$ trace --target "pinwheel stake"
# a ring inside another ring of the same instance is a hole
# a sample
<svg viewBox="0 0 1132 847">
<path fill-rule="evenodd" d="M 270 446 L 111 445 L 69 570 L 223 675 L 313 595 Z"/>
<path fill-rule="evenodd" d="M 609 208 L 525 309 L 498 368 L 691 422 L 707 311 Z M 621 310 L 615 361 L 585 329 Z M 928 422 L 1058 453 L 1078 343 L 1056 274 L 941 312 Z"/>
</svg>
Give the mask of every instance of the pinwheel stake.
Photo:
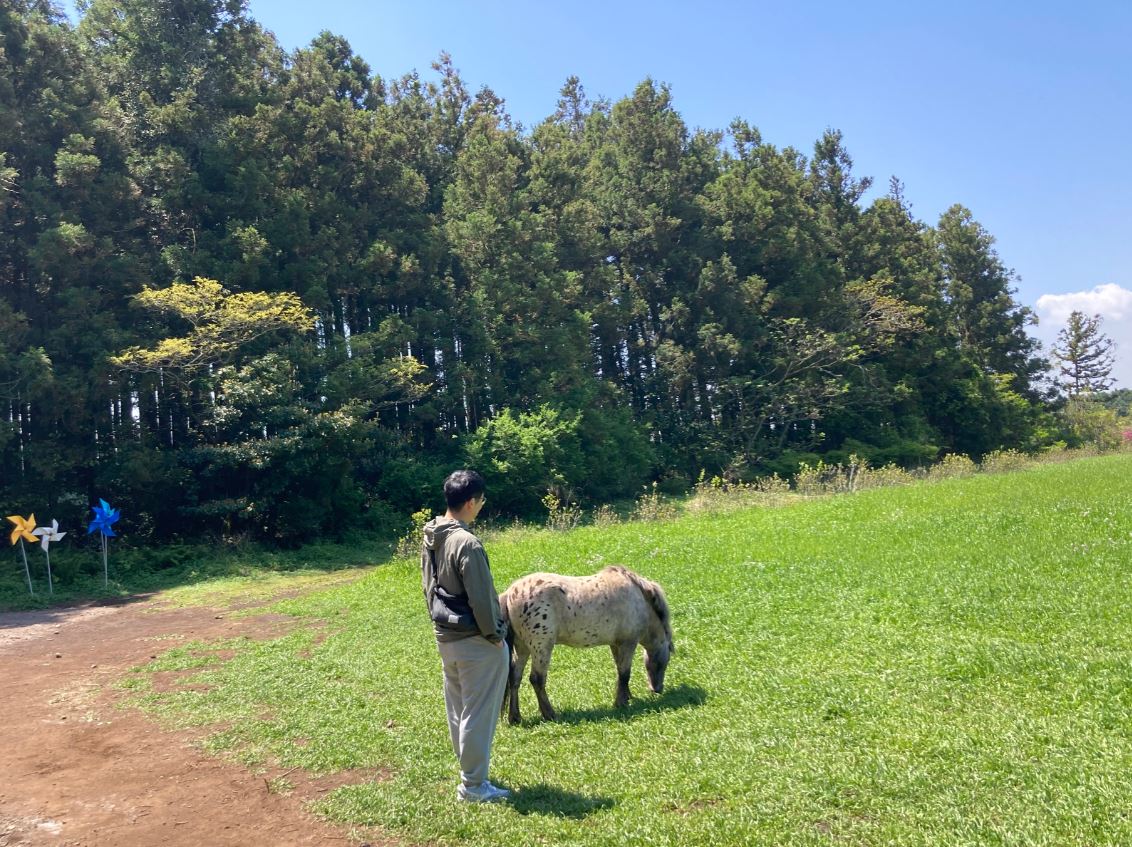
<svg viewBox="0 0 1132 847">
<path fill-rule="evenodd" d="M 10 536 L 12 546 L 19 542 L 27 581 L 30 595 L 34 594 L 24 543 L 25 539 L 34 543 L 36 539 L 33 533 L 35 526 L 35 518 L 33 513 L 26 519 L 19 516 L 8 516 L 7 520 L 14 524 L 14 528 Z"/>
<path fill-rule="evenodd" d="M 53 583 L 50 559 L 50 551 L 49 547 L 50 543 L 61 540 L 67 533 L 59 531 L 58 521 L 53 519 L 50 527 L 44 526 L 36 528 L 33 532 L 34 535 L 40 538 L 42 548 L 46 557 L 48 579 L 49 581 L 49 593 L 53 595 Z"/>
<path fill-rule="evenodd" d="M 104 587 L 108 587 L 108 538 L 117 536 L 113 530 L 112 525 L 119 520 L 120 514 L 118 510 L 113 509 L 104 499 L 100 499 L 100 505 L 92 508 L 94 516 L 87 528 L 87 535 L 91 534 L 97 530 L 101 535 L 101 545 L 104 568 Z"/>
</svg>

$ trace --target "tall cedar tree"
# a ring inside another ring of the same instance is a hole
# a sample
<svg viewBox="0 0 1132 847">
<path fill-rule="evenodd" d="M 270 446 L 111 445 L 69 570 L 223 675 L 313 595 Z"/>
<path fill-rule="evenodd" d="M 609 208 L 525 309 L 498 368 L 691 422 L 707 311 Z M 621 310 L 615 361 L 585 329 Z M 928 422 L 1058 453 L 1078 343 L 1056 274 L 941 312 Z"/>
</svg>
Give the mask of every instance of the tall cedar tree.
<svg viewBox="0 0 1132 847">
<path fill-rule="evenodd" d="M 1114 342 L 1101 332 L 1102 319 L 1100 315 L 1089 317 L 1076 310 L 1069 315 L 1066 325 L 1059 331 L 1057 342 L 1051 352 L 1056 360 L 1059 380 L 1070 396 L 1108 391 L 1114 383 L 1110 376 L 1115 361 L 1113 354 Z"/>
</svg>

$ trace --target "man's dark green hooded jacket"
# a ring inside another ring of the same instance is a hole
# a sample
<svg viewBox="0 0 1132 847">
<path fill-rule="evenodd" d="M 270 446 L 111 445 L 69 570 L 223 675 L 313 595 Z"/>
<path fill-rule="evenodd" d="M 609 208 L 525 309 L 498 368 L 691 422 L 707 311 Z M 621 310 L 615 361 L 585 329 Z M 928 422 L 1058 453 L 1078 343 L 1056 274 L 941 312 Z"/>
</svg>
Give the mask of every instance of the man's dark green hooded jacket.
<svg viewBox="0 0 1132 847">
<path fill-rule="evenodd" d="M 505 632 L 497 596 L 487 556 L 480 541 L 463 523 L 447 517 L 437 517 L 425 525 L 422 549 L 422 584 L 426 599 L 430 596 L 432 565 L 431 558 L 435 558 L 437 583 L 452 595 L 466 594 L 478 630 L 454 627 L 442 622 L 433 622 L 437 641 L 446 642 L 480 635 L 495 643 L 503 640 Z"/>
</svg>

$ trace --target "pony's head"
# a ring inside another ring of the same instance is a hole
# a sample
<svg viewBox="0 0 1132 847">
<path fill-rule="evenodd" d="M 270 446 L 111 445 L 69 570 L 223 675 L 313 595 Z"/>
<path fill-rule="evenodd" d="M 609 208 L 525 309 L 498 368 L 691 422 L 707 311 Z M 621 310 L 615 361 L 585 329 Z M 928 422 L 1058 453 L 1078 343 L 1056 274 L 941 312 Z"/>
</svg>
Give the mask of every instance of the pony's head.
<svg viewBox="0 0 1132 847">
<path fill-rule="evenodd" d="M 675 648 L 670 636 L 661 640 L 657 643 L 645 649 L 645 666 L 650 689 L 656 693 L 662 693 L 666 669 L 672 654 Z"/>
<path fill-rule="evenodd" d="M 650 689 L 656 693 L 662 693 L 666 669 L 675 648 L 671 624 L 671 615 L 664 592 L 657 583 L 641 580 L 647 584 L 643 588 L 655 615 L 655 621 L 648 638 L 645 642 L 645 666 Z"/>
</svg>

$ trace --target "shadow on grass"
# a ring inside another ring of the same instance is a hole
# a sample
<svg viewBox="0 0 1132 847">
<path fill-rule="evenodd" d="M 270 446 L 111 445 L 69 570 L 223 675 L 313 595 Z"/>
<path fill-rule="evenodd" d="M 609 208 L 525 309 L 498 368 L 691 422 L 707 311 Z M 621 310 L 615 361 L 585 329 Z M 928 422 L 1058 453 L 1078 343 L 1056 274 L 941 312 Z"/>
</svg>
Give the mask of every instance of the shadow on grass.
<svg viewBox="0 0 1132 847">
<path fill-rule="evenodd" d="M 681 684 L 667 687 L 662 695 L 634 696 L 626 707 L 597 707 L 585 709 L 563 709 L 558 711 L 557 723 L 570 725 L 593 722 L 612 721 L 631 721 L 642 716 L 659 712 L 699 706 L 707 701 L 707 691 L 698 685 Z M 543 721 L 540 717 L 528 717 L 523 719 L 520 726 L 528 727 L 537 725 Z"/>
<path fill-rule="evenodd" d="M 588 796 L 545 784 L 537 784 L 515 788 L 508 804 L 521 815 L 541 815 L 577 819 L 582 819 L 595 812 L 614 807 L 614 801 L 610 797 Z"/>
</svg>

